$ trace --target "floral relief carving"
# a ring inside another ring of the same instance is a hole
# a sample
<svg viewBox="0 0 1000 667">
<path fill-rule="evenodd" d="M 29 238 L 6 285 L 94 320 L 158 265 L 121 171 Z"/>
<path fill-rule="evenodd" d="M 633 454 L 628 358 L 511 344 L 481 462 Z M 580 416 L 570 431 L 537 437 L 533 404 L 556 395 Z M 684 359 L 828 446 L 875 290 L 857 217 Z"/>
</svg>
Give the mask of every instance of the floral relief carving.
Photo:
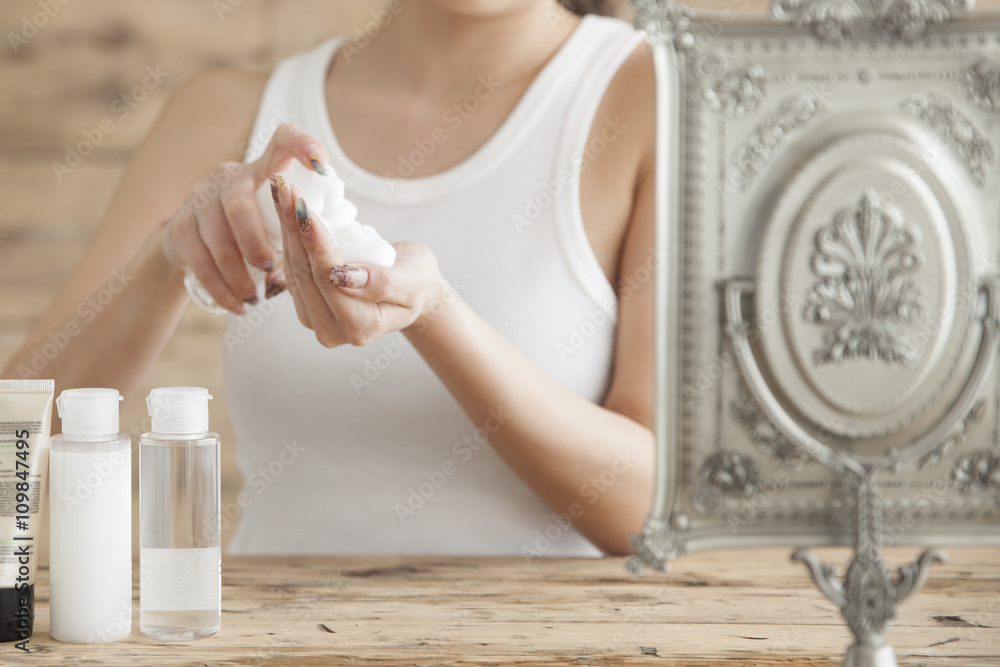
<svg viewBox="0 0 1000 667">
<path fill-rule="evenodd" d="M 748 189 L 756 177 L 764 168 L 770 160 L 775 150 L 795 131 L 803 127 L 819 114 L 827 109 L 827 103 L 820 95 L 808 94 L 802 96 L 785 99 L 777 110 L 768 116 L 751 132 L 737 151 L 735 161 L 738 177 L 744 191 Z"/>
<path fill-rule="evenodd" d="M 966 95 L 982 108 L 988 111 L 1000 112 L 1000 63 L 982 61 L 962 71 L 961 78 Z"/>
<path fill-rule="evenodd" d="M 776 21 L 810 29 L 821 41 L 837 44 L 847 41 L 861 41 L 894 43 L 911 41 L 923 35 L 929 25 L 945 23 L 955 17 L 968 13 L 972 5 L 972 0 L 778 0 L 771 6 L 771 15 Z"/>
<path fill-rule="evenodd" d="M 761 411 L 752 397 L 746 393 L 742 393 L 740 398 L 732 402 L 731 409 L 733 417 L 744 429 L 749 439 L 761 450 L 780 464 L 787 467 L 796 467 L 809 460 L 809 456 L 799 447 L 786 438 L 767 418 Z"/>
<path fill-rule="evenodd" d="M 874 190 L 868 189 L 856 207 L 844 209 L 836 213 L 832 222 L 818 231 L 816 237 L 817 252 L 812 257 L 812 270 L 819 279 L 808 292 L 803 315 L 807 322 L 826 327 L 821 346 L 813 351 L 813 363 L 819 365 L 855 359 L 876 360 L 892 364 L 913 364 L 917 358 L 917 350 L 904 334 L 903 327 L 925 321 L 928 311 L 923 288 L 911 275 L 925 264 L 925 256 L 920 249 L 921 233 L 916 225 L 904 223 L 897 209 L 885 204 Z"/>
<path fill-rule="evenodd" d="M 958 490 L 964 493 L 975 493 L 993 490 L 1000 491 L 1000 450 L 994 449 L 987 449 L 974 452 L 958 460 L 953 471 L 953 477 Z"/>
<path fill-rule="evenodd" d="M 962 158 L 976 183 L 982 187 L 988 181 L 989 169 L 995 155 L 995 150 L 991 142 L 974 125 L 971 119 L 960 111 L 945 97 L 936 93 L 931 93 L 926 96 L 907 99 L 901 103 L 901 109 L 926 123 Z"/>
</svg>

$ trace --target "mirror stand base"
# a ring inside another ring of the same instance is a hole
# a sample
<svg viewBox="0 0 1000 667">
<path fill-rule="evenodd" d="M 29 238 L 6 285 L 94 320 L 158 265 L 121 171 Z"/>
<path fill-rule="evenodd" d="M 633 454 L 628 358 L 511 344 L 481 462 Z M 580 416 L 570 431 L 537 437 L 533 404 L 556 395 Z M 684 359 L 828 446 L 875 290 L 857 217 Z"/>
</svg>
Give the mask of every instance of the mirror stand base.
<svg viewBox="0 0 1000 667">
<path fill-rule="evenodd" d="M 878 647 L 859 643 L 854 643 L 847 651 L 843 667 L 898 667 L 894 651 L 891 645 L 883 645 Z"/>
</svg>

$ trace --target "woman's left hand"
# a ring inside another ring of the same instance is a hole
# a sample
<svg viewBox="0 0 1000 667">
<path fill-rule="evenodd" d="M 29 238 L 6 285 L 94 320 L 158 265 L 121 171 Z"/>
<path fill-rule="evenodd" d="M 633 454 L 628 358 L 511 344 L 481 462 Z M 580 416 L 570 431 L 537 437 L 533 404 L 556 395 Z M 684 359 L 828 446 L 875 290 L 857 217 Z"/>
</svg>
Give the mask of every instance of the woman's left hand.
<svg viewBox="0 0 1000 667">
<path fill-rule="evenodd" d="M 440 273 L 435 256 L 428 247 L 415 243 L 396 243 L 397 256 L 394 265 L 390 268 L 374 265 L 345 265 L 324 224 L 309 210 L 296 187 L 272 176 L 272 192 L 281 223 L 285 278 L 301 323 L 315 332 L 317 340 L 327 348 L 346 344 L 363 346 L 388 333 L 426 324 L 424 317 L 430 304 L 452 293 Z"/>
</svg>

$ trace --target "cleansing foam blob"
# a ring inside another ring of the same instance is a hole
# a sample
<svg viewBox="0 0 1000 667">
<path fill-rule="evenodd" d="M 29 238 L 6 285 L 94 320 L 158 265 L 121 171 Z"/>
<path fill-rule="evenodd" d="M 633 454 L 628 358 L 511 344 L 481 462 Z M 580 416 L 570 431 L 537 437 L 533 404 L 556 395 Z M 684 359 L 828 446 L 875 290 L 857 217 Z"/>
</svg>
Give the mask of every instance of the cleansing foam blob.
<svg viewBox="0 0 1000 667">
<path fill-rule="evenodd" d="M 311 212 L 322 221 L 346 264 L 366 264 L 390 267 L 395 263 L 396 252 L 393 246 L 383 239 L 373 227 L 359 223 L 356 218 L 358 210 L 345 196 L 345 184 L 331 168 L 329 176 L 323 176 L 297 162 L 290 168 L 279 175 L 299 189 Z M 257 191 L 256 196 L 269 242 L 277 249 L 281 250 L 281 236 L 280 223 L 270 191 L 270 182 L 265 182 Z M 214 313 L 223 314 L 227 311 L 219 307 L 189 269 L 185 276 L 185 285 L 194 302 L 204 309 Z M 266 273 L 248 265 L 251 276 L 255 283 L 259 298 L 264 299 Z"/>
</svg>

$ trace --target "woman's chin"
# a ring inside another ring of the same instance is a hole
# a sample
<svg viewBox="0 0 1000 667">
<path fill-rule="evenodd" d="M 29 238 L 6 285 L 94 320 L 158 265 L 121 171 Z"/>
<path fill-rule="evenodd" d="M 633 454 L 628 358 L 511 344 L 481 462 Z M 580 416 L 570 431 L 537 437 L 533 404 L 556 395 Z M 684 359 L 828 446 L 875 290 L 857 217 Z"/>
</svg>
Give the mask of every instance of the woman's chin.
<svg viewBox="0 0 1000 667">
<path fill-rule="evenodd" d="M 422 0 L 431 3 L 449 12 L 471 18 L 489 18 L 527 10 L 537 6 L 555 4 L 550 0 Z"/>
</svg>

